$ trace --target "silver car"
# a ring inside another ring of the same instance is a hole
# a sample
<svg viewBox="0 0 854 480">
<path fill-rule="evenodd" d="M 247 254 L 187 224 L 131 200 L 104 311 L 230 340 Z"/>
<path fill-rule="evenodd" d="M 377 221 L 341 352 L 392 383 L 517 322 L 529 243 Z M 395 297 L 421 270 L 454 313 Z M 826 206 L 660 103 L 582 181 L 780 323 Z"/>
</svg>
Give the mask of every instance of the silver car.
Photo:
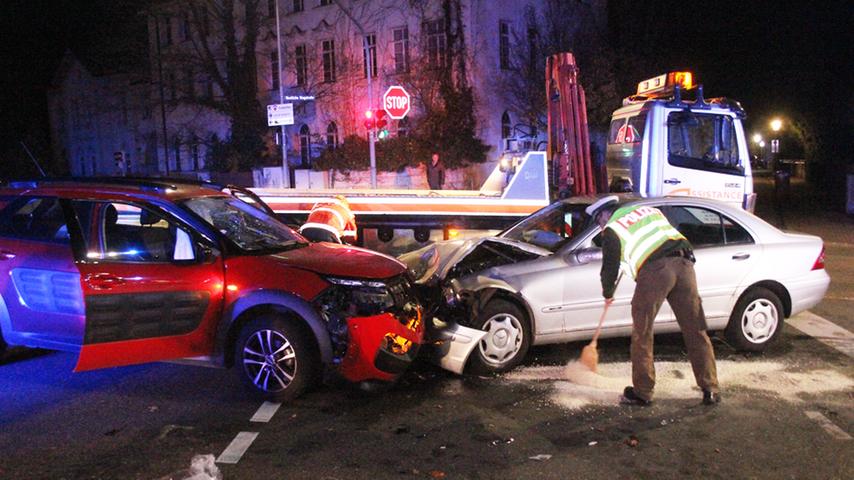
<svg viewBox="0 0 854 480">
<path fill-rule="evenodd" d="M 583 210 L 597 199 L 590 197 L 569 199 L 553 203 L 496 236 L 436 243 L 401 256 L 433 309 L 431 313 L 441 323 L 439 361 L 444 368 L 461 373 L 466 366 L 479 373 L 497 373 L 511 369 L 522 361 L 531 346 L 591 339 L 602 312 L 600 229 Z M 761 351 L 780 335 L 783 319 L 817 305 L 826 293 L 830 279 L 824 268 L 824 242 L 817 236 L 783 232 L 752 214 L 713 200 L 687 197 L 642 198 L 622 195 L 620 204 L 649 205 L 659 208 L 695 247 L 697 281 L 710 332 L 723 330 L 730 343 L 741 350 Z M 630 275 L 623 275 L 604 323 L 602 337 L 630 336 L 632 325 L 630 302 L 636 285 Z M 679 328 L 672 310 L 665 302 L 656 318 L 656 332 L 677 332 Z"/>
</svg>

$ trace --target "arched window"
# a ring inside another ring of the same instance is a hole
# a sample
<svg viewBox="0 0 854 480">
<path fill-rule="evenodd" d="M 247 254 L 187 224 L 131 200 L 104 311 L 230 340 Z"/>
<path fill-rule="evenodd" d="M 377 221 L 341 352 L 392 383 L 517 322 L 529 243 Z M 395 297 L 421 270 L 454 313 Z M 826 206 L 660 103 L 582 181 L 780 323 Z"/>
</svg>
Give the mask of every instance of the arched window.
<svg viewBox="0 0 854 480">
<path fill-rule="evenodd" d="M 410 127 L 409 120 L 406 116 L 398 121 L 398 126 L 397 133 L 399 137 L 406 137 L 409 133 Z"/>
<path fill-rule="evenodd" d="M 309 127 L 304 123 L 300 128 L 299 134 L 300 150 L 301 166 L 308 166 L 310 163 L 310 131 Z"/>
<path fill-rule="evenodd" d="M 502 139 L 507 139 L 512 137 L 512 129 L 510 116 L 508 112 L 504 111 L 501 118 L 501 133 Z"/>
<path fill-rule="evenodd" d="M 330 122 L 326 130 L 326 141 L 327 147 L 333 149 L 337 148 L 339 143 L 338 130 L 337 126 L 335 122 Z"/>
</svg>

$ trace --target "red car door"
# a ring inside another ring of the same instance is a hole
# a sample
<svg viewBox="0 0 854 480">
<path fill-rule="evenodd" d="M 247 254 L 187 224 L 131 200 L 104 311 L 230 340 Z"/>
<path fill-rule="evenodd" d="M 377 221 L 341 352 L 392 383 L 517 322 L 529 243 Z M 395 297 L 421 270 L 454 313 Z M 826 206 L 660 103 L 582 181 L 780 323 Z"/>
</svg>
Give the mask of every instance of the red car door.
<svg viewBox="0 0 854 480">
<path fill-rule="evenodd" d="M 203 240 L 186 225 L 167 213 L 153 206 L 128 202 L 104 201 L 74 201 L 73 207 L 80 221 L 85 253 L 78 264 L 85 303 L 85 333 L 76 371 L 180 358 L 210 355 L 213 351 L 216 328 L 222 313 L 223 291 L 223 264 L 221 258 L 203 246 Z"/>
<path fill-rule="evenodd" d="M 27 196 L 14 200 L 0 218 L 0 308 L 5 307 L 7 316 L 0 315 L 0 325 L 5 319 L 9 322 L 0 326 L 11 343 L 51 349 L 75 351 L 80 347 L 83 336 L 84 312 L 79 273 L 75 265 L 66 224 L 66 217 L 59 199 L 51 196 Z"/>
</svg>

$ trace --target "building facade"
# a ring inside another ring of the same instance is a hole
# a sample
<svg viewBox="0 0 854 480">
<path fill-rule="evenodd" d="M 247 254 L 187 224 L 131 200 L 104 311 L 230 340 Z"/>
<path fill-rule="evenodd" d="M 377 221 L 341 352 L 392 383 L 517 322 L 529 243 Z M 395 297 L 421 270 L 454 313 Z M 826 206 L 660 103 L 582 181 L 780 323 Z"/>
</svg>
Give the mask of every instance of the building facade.
<svg viewBox="0 0 854 480">
<path fill-rule="evenodd" d="M 158 172 L 156 150 L 158 146 L 149 98 L 150 82 L 146 75 L 138 73 L 117 73 L 102 69 L 92 63 L 85 63 L 69 50 L 63 58 L 48 93 L 52 148 L 58 164 L 66 163 L 72 175 L 83 176 L 106 175 L 146 175 Z"/>
<path fill-rule="evenodd" d="M 473 89 L 476 135 L 490 148 L 486 163 L 470 169 L 471 185 L 479 185 L 507 148 L 537 148 L 545 136 L 521 111 L 510 81 L 536 52 L 537 20 L 543 18 L 545 0 L 340 0 L 340 5 L 332 0 L 169 0 L 155 3 L 147 13 L 150 84 L 115 93 L 111 105 L 132 94 L 148 105 L 134 126 L 126 125 L 114 110 L 111 127 L 69 129 L 68 121 L 76 117 L 75 101 L 66 99 L 61 109 L 52 109 L 56 125 L 63 125 L 66 132 L 57 142 L 77 173 L 89 174 L 92 150 L 103 149 L 108 159 L 111 147 L 100 147 L 95 132 L 128 129 L 119 144 L 131 153 L 131 166 L 142 151 L 147 155 L 143 165 L 160 173 L 207 177 L 207 172 L 224 166 L 208 164 L 208 152 L 235 133 L 234 109 L 223 108 L 240 96 L 241 84 L 233 76 L 253 83 L 258 108 L 250 113 L 264 122 L 266 104 L 294 103 L 294 124 L 284 128 L 288 164 L 294 168 L 309 168 L 323 149 L 338 145 L 349 135 L 367 136 L 363 112 L 380 107 L 381 97 L 390 85 L 403 85 L 412 96 L 411 109 L 405 120 L 389 120 L 389 135 L 406 135 L 436 102 L 435 70 L 446 67 Z M 281 128 L 270 128 L 266 137 L 266 157 L 258 160 L 269 165 L 281 164 Z M 606 2 L 597 0 L 589 7 L 604 14 Z M 66 89 L 87 88 L 66 78 Z M 367 84 L 370 63 L 371 89 Z M 129 131 L 145 131 L 142 137 Z"/>
</svg>

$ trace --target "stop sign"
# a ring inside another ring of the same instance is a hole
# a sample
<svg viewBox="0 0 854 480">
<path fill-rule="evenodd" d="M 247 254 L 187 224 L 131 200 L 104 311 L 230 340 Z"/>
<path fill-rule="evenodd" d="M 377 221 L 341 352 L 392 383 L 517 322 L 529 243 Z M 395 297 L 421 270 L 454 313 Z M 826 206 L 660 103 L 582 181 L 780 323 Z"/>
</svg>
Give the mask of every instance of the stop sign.
<svg viewBox="0 0 854 480">
<path fill-rule="evenodd" d="M 404 118 L 410 110 L 410 96 L 402 86 L 390 86 L 383 96 L 383 108 L 390 118 L 397 120 Z"/>
</svg>

